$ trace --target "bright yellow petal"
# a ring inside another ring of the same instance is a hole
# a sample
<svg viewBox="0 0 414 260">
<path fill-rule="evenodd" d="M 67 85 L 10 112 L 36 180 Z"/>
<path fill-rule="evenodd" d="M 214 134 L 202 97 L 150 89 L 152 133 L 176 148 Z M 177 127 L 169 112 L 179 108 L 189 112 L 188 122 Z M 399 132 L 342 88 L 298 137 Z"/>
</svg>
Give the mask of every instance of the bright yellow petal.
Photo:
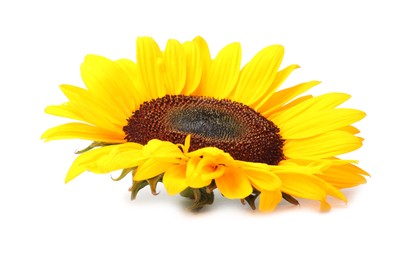
<svg viewBox="0 0 414 260">
<path fill-rule="evenodd" d="M 326 212 L 330 210 L 331 208 L 330 204 L 325 201 L 327 200 L 321 200 L 320 210 L 324 212 Z"/>
<path fill-rule="evenodd" d="M 163 177 L 163 183 L 169 195 L 174 195 L 179 193 L 189 186 L 188 185 L 186 179 L 186 165 L 182 164 L 183 165 L 179 165 L 173 166 L 166 170 Z"/>
<path fill-rule="evenodd" d="M 204 173 L 202 177 L 202 178 L 207 179 L 214 179 L 220 177 L 224 174 L 226 167 L 227 166 L 221 165 L 217 165 L 214 169 L 214 171 L 208 173 Z"/>
<path fill-rule="evenodd" d="M 79 175 L 85 171 L 90 171 L 96 173 L 108 173 L 112 171 L 126 168 L 130 168 L 136 166 L 136 158 L 140 156 L 142 148 L 142 145 L 134 143 L 127 143 L 123 144 L 106 146 L 88 151 L 81 154 L 76 158 L 68 172 L 65 179 L 66 183 L 72 180 Z"/>
<path fill-rule="evenodd" d="M 314 137 L 303 139 L 287 140 L 284 145 L 283 150 L 286 157 L 296 159 L 296 158 L 307 159 L 320 159 L 333 157 L 342 154 L 358 149 L 362 146 L 362 141 L 357 137 L 347 132 L 341 131 L 331 131 Z"/>
<path fill-rule="evenodd" d="M 158 158 L 149 158 L 139 165 L 136 173 L 134 176 L 134 180 L 136 181 L 147 180 L 159 175 L 165 172 L 172 167 L 177 166 L 180 162 L 180 160 L 175 158 L 164 159 Z"/>
<path fill-rule="evenodd" d="M 330 163 L 326 163 L 318 161 L 318 163 L 312 163 L 301 165 L 294 163 L 298 160 L 294 160 L 286 159 L 288 160 L 283 160 L 279 165 L 271 166 L 270 165 L 271 171 L 272 173 L 276 174 L 288 172 L 312 175 L 323 172 L 322 171 L 322 170 L 327 168 L 327 165 L 330 165 Z"/>
<path fill-rule="evenodd" d="M 88 170 L 97 173 L 105 173 L 121 169 L 130 168 L 134 167 L 138 165 L 138 159 L 142 156 L 142 152 L 143 146 L 139 144 L 135 143 L 127 143 L 120 145 L 113 145 L 107 154 L 103 154 L 95 159 L 95 162 L 90 164 Z"/>
<path fill-rule="evenodd" d="M 246 197 L 250 195 L 253 190 L 251 185 L 249 179 L 244 172 L 244 171 L 239 168 L 233 167 L 226 167 L 225 172 L 221 177 L 215 179 L 215 182 L 219 190 L 226 198 L 233 199 L 241 199 Z"/>
<path fill-rule="evenodd" d="M 206 81 L 205 79 L 201 95 L 218 98 L 227 98 L 230 93 L 233 89 L 236 84 L 240 72 L 241 52 L 241 47 L 239 43 L 232 43 L 223 48 L 212 62 L 210 67 L 208 71 L 208 75 Z"/>
<path fill-rule="evenodd" d="M 142 148 L 139 155 L 135 155 L 134 159 L 138 168 L 137 172 L 134 176 L 134 180 L 146 180 L 156 176 L 163 173 L 168 169 L 173 166 L 183 163 L 186 158 L 178 146 L 170 142 L 154 139 L 151 140 L 144 146 Z"/>
<path fill-rule="evenodd" d="M 350 98 L 351 98 L 351 95 L 344 93 L 337 93 L 333 92 L 331 93 L 327 93 L 313 98 L 308 101 L 302 103 L 304 103 L 309 102 L 310 106 L 308 109 L 312 112 L 327 110 L 335 108 L 346 101 Z"/>
<path fill-rule="evenodd" d="M 188 156 L 193 157 L 212 157 L 217 163 L 218 164 L 226 164 L 234 161 L 230 154 L 229 154 L 218 148 L 214 147 L 206 147 L 194 151 L 187 154 Z"/>
<path fill-rule="evenodd" d="M 269 116 L 269 119 L 273 121 L 277 125 L 281 125 L 291 120 L 296 120 L 294 119 L 304 113 L 310 114 L 326 110 L 330 110 L 334 108 L 345 101 L 350 98 L 350 95 L 342 93 L 330 93 L 311 98 L 292 107 Z"/>
<path fill-rule="evenodd" d="M 301 159 L 297 158 L 299 159 L 286 159 L 280 162 L 278 166 L 301 167 L 303 166 L 308 167 L 315 169 L 318 169 L 318 171 L 314 171 L 310 173 L 313 174 L 320 174 L 327 169 L 332 166 L 336 166 L 343 165 L 350 163 L 357 163 L 357 161 L 355 160 L 344 160 L 335 158 L 317 159 L 318 160 L 312 159 Z M 295 172 L 306 173 L 306 171 L 305 171 L 299 170 L 301 171 L 292 171 Z M 287 170 L 290 171 L 292 170 Z"/>
<path fill-rule="evenodd" d="M 336 188 L 324 181 L 317 177 L 313 175 L 309 175 L 296 173 L 278 173 L 278 177 L 282 180 L 282 191 L 286 193 L 295 197 L 304 198 L 314 200 L 325 201 L 327 195 L 333 196 L 345 202 L 347 201 L 345 195 Z"/>
<path fill-rule="evenodd" d="M 200 165 L 201 158 L 199 157 L 193 157 L 188 161 L 186 171 L 186 175 L 188 186 L 192 187 L 193 188 L 200 188 L 208 186 L 211 182 L 213 180 L 202 178 L 202 174 L 207 174 L 215 170 L 209 165 L 206 166 L 208 167 L 201 167 L 206 165 Z"/>
<path fill-rule="evenodd" d="M 283 46 L 277 45 L 272 45 L 260 51 L 241 71 L 239 80 L 230 98 L 235 101 L 237 101 L 250 106 L 270 92 L 273 84 L 277 75 L 277 72 L 283 57 L 284 51 Z"/>
<path fill-rule="evenodd" d="M 163 72 L 165 81 L 165 85 L 168 94 L 176 95 L 181 93 L 184 87 L 186 79 L 186 60 L 183 47 L 179 41 L 175 40 L 168 40 L 164 54 L 164 65 L 165 67 Z"/>
<path fill-rule="evenodd" d="M 188 153 L 190 147 L 191 135 L 187 135 L 185 139 L 185 141 L 183 147 L 183 151 L 184 153 Z"/>
<path fill-rule="evenodd" d="M 94 163 L 94 161 L 98 156 L 102 156 L 103 154 L 108 153 L 111 148 L 111 146 L 107 146 L 107 147 L 98 148 L 81 154 L 75 159 L 67 174 L 65 179 L 65 183 L 67 183 L 75 178 L 85 171 L 88 170 L 88 165 L 92 163 Z"/>
<path fill-rule="evenodd" d="M 274 113 L 269 115 L 267 118 L 273 118 L 273 114 L 275 114 L 281 111 L 289 109 L 309 99 L 313 98 L 313 96 L 311 95 L 305 95 L 307 96 L 302 96 L 293 100 L 286 104 L 274 110 Z"/>
<path fill-rule="evenodd" d="M 186 154 L 187 156 L 191 158 L 188 163 L 187 170 L 187 175 L 188 183 L 190 187 L 199 188 L 207 186 L 213 179 L 218 178 L 224 174 L 226 166 L 234 164 L 233 158 L 227 153 L 215 147 L 205 147 Z M 187 136 L 186 141 L 184 148 L 186 150 L 185 146 L 189 145 L 189 136 Z"/>
<path fill-rule="evenodd" d="M 271 86 L 266 91 L 263 95 L 262 98 L 259 99 L 250 106 L 250 107 L 254 108 L 258 108 L 262 106 L 275 92 L 287 78 L 291 73 L 291 72 L 299 67 L 299 66 L 295 64 L 289 66 L 278 72 Z"/>
<path fill-rule="evenodd" d="M 214 158 L 202 158 L 199 163 L 198 168 L 203 169 L 204 169 L 201 173 L 201 178 L 204 180 L 211 180 L 219 177 L 222 176 L 225 170 L 225 166 L 222 165 L 218 165 L 218 164 Z"/>
<path fill-rule="evenodd" d="M 203 90 L 206 85 L 207 79 L 208 81 L 209 72 L 211 64 L 211 57 L 209 49 L 207 43 L 202 37 L 198 36 L 193 41 L 199 51 L 200 55 L 200 59 L 202 67 L 202 71 L 200 81 L 198 87 L 194 90 L 193 94 L 196 95 L 203 95 Z"/>
<path fill-rule="evenodd" d="M 51 128 L 44 132 L 41 138 L 47 141 L 63 139 L 82 139 L 95 141 L 109 143 L 123 143 L 125 142 L 124 138 L 125 136 L 123 132 L 115 133 L 102 128 L 81 123 L 68 123 L 55 127 Z"/>
<path fill-rule="evenodd" d="M 265 190 L 261 192 L 259 202 L 259 210 L 263 212 L 268 212 L 273 211 L 280 202 L 282 199 L 282 194 L 280 190 L 275 190 L 269 191 Z"/>
<path fill-rule="evenodd" d="M 137 42 L 137 63 L 139 72 L 147 89 L 150 94 L 150 97 L 153 99 L 165 96 L 167 93 L 161 73 L 160 66 L 162 62 L 162 54 L 156 42 L 152 38 L 148 37 L 138 37 Z"/>
<path fill-rule="evenodd" d="M 251 183 L 259 190 L 264 190 L 271 191 L 275 190 L 280 187 L 281 183 L 280 179 L 274 174 L 273 173 L 260 171 L 249 169 L 244 169 Z"/>
<path fill-rule="evenodd" d="M 351 125 L 340 128 L 342 129 L 337 129 L 339 130 L 348 132 L 355 135 L 361 132 L 360 131 L 358 128 L 357 128 L 353 126 L 349 126 Z"/>
<path fill-rule="evenodd" d="M 141 159 L 145 159 L 154 158 L 167 159 L 181 159 L 185 158 L 185 156 L 182 152 L 178 146 L 170 142 L 158 140 L 156 139 L 152 139 L 144 146 L 143 151 L 143 155 L 146 157 Z"/>
<path fill-rule="evenodd" d="M 294 118 L 283 123 L 279 123 L 278 126 L 279 127 L 281 136 L 285 139 L 297 139 L 306 138 L 314 136 L 337 129 L 347 126 L 360 120 L 365 117 L 365 113 L 361 111 L 353 109 L 342 109 L 335 109 L 322 111 L 311 113 L 305 111 Z"/>
<path fill-rule="evenodd" d="M 189 95 L 193 93 L 196 89 L 200 83 L 201 78 L 202 74 L 202 63 L 200 51 L 199 46 L 193 42 L 185 42 L 183 45 L 186 61 L 186 76 L 185 85 L 182 90 L 181 94 L 185 95 Z"/>
<path fill-rule="evenodd" d="M 78 114 L 77 113 L 76 109 L 74 109 L 70 102 L 69 102 L 58 105 L 53 105 L 46 107 L 45 112 L 45 113 L 57 116 L 68 118 L 81 121 L 84 121 L 84 118 Z"/>
<path fill-rule="evenodd" d="M 89 91 L 92 91 L 94 97 L 98 98 L 100 102 L 108 104 L 116 113 L 125 118 L 129 118 L 136 106 L 134 98 L 130 97 L 137 93 L 133 82 L 131 82 L 127 72 L 123 70 L 120 65 L 104 57 L 95 55 L 87 55 L 81 67 L 81 75 L 83 80 Z"/>
<path fill-rule="evenodd" d="M 242 164 L 237 164 L 240 165 L 254 187 L 259 190 L 265 190 L 272 191 L 280 188 L 281 182 L 279 178 L 272 171 L 271 173 L 270 167 L 265 167 L 268 165 L 264 164 L 256 163 L 245 162 Z"/>
<path fill-rule="evenodd" d="M 88 170 L 97 173 L 106 173 L 115 170 L 139 166 L 134 178 L 136 180 L 146 180 L 162 173 L 170 167 L 183 162 L 182 158 L 184 157 L 180 149 L 175 144 L 154 139 L 150 141 L 147 145 L 143 146 L 137 143 L 128 143 L 117 145 L 112 145 L 99 148 L 83 153 L 76 159 L 72 168 L 68 174 L 67 180 L 71 180 L 82 172 Z"/>
<path fill-rule="evenodd" d="M 204 181 L 211 180 L 215 178 L 220 177 L 224 172 L 224 166 L 220 164 L 219 160 L 212 156 L 200 156 L 198 161 L 197 159 L 197 165 L 193 172 L 189 175 L 187 176 L 196 176 L 196 178 L 200 178 Z"/>
<path fill-rule="evenodd" d="M 62 105 L 62 109 L 66 109 L 70 111 L 75 114 L 84 121 L 91 124 L 107 129 L 116 131 L 127 123 L 127 118 L 119 114 L 110 107 L 105 103 L 101 102 L 94 97 L 91 92 L 84 89 L 69 85 L 61 85 L 60 87 L 62 91 L 68 98 L 70 102 Z M 47 107 L 46 112 L 50 111 Z"/>
<path fill-rule="evenodd" d="M 138 70 L 138 65 L 134 62 L 128 59 L 120 59 L 115 61 L 125 72 L 133 86 L 134 86 L 131 90 L 131 96 L 128 98 L 134 99 L 135 107 L 136 111 L 143 102 L 151 100 L 151 95 L 142 78 L 139 71 Z"/>
<path fill-rule="evenodd" d="M 188 155 L 188 153 L 190 146 L 191 135 L 189 134 L 188 134 L 185 139 L 184 144 L 177 144 L 177 145 L 183 152 L 183 153 Z"/>
<path fill-rule="evenodd" d="M 274 113 L 278 108 L 292 100 L 296 97 L 305 92 L 311 88 L 319 84 L 319 81 L 312 81 L 310 82 L 302 83 L 293 87 L 281 90 L 274 93 L 269 97 L 265 103 L 264 103 L 257 109 L 263 116 L 268 117 Z"/>
<path fill-rule="evenodd" d="M 335 187 L 340 188 L 348 188 L 356 186 L 362 184 L 366 183 L 366 179 L 361 175 L 366 175 L 367 173 L 358 167 L 352 164 L 347 164 L 343 165 L 334 166 L 330 167 L 321 174 L 318 174 L 318 177 L 329 183 Z"/>
</svg>

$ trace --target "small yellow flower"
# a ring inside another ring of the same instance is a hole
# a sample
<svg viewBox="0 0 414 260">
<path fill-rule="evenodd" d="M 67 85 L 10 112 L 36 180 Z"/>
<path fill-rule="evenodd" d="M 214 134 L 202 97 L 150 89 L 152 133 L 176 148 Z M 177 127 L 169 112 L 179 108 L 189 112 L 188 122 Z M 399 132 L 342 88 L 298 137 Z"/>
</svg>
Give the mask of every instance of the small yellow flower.
<svg viewBox="0 0 414 260">
<path fill-rule="evenodd" d="M 127 59 L 111 60 L 97 55 L 88 55 L 81 67 L 81 75 L 87 89 L 63 84 L 61 88 L 68 99 L 67 103 L 46 107 L 46 113 L 77 120 L 48 130 L 41 136 L 45 141 L 61 139 L 77 138 L 94 141 L 75 160 L 66 177 L 67 183 L 85 171 L 97 173 L 107 173 L 117 170 L 123 170 L 119 179 L 131 173 L 133 180 L 131 191 L 132 198 L 147 184 L 155 195 L 157 183 L 162 181 L 169 195 L 181 194 L 194 200 L 193 208 L 198 209 L 213 202 L 215 188 L 227 199 L 239 199 L 255 208 L 255 199 L 259 197 L 259 211 L 272 211 L 283 198 L 294 204 L 299 204 L 295 197 L 321 201 L 321 210 L 328 210 L 327 196 L 332 196 L 346 202 L 346 198 L 339 189 L 352 187 L 364 183 L 367 173 L 355 165 L 357 161 L 339 159 L 339 155 L 353 151 L 362 146 L 362 138 L 356 136 L 359 132 L 352 124 L 362 119 L 366 114 L 359 110 L 337 107 L 351 97 L 343 93 L 330 93 L 318 96 L 300 95 L 320 82 L 311 81 L 278 91 L 280 86 L 293 70 L 300 67 L 293 64 L 279 71 L 284 52 L 283 46 L 273 45 L 265 48 L 241 69 L 241 47 L 239 43 L 233 43 L 226 46 L 212 59 L 206 42 L 200 36 L 191 41 L 181 43 L 176 40 L 169 40 L 163 52 L 152 38 L 141 37 L 137 39 L 137 63 Z"/>
</svg>

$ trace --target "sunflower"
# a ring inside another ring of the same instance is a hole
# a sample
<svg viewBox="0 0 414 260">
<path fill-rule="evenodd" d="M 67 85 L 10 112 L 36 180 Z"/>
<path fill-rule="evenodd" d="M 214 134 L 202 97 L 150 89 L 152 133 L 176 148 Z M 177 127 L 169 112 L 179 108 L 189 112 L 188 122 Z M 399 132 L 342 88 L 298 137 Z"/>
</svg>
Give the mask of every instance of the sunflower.
<svg viewBox="0 0 414 260">
<path fill-rule="evenodd" d="M 138 37 L 137 42 L 137 63 L 128 59 L 112 60 L 96 55 L 87 55 L 81 67 L 81 75 L 86 88 L 64 85 L 60 87 L 69 102 L 46 107 L 46 113 L 72 119 L 76 121 L 48 129 L 42 136 L 45 141 L 71 138 L 91 140 L 92 144 L 80 152 L 68 172 L 65 181 L 70 181 L 85 171 L 101 174 L 122 170 L 118 180 L 130 174 L 134 180 L 130 189 L 132 200 L 142 188 L 149 185 L 153 193 L 157 195 L 157 183 L 162 182 L 169 195 L 180 194 L 193 200 L 193 210 L 214 202 L 214 190 L 218 190 L 227 199 L 237 199 L 255 209 L 257 197 L 259 211 L 273 211 L 282 199 L 294 204 L 299 204 L 297 198 L 321 201 L 321 210 L 328 210 L 327 196 L 331 196 L 346 202 L 346 198 L 340 189 L 352 187 L 366 182 L 367 173 L 355 165 L 358 161 L 341 159 L 337 156 L 356 150 L 361 147 L 363 139 L 355 135 L 360 132 L 352 124 L 362 119 L 366 114 L 359 110 L 337 107 L 351 97 L 343 93 L 332 93 L 316 96 L 302 94 L 320 82 L 312 81 L 280 90 L 278 88 L 298 65 L 291 65 L 279 71 L 285 48 L 280 45 L 272 45 L 261 50 L 241 69 L 241 47 L 239 43 L 232 43 L 223 48 L 213 59 L 205 40 L 201 37 L 182 43 L 176 40 L 169 40 L 163 52 L 151 37 Z"/>
</svg>

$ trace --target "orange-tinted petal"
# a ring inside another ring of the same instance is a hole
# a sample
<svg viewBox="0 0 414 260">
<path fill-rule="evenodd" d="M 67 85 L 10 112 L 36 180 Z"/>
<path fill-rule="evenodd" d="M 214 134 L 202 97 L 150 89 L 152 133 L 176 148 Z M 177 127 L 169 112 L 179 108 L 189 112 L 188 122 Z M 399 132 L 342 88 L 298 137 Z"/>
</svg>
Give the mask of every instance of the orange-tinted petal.
<svg viewBox="0 0 414 260">
<path fill-rule="evenodd" d="M 222 194 L 226 197 L 230 199 L 237 199 L 235 198 L 241 199 L 246 197 L 252 193 L 252 187 L 248 178 L 244 172 L 241 169 L 233 167 L 226 167 L 225 173 L 220 177 L 215 179 L 217 187 Z"/>
<path fill-rule="evenodd" d="M 261 191 L 259 201 L 259 210 L 263 212 L 268 212 L 273 211 L 280 202 L 282 199 L 282 194 L 280 190 L 267 191 L 265 190 L 263 191 Z"/>
</svg>

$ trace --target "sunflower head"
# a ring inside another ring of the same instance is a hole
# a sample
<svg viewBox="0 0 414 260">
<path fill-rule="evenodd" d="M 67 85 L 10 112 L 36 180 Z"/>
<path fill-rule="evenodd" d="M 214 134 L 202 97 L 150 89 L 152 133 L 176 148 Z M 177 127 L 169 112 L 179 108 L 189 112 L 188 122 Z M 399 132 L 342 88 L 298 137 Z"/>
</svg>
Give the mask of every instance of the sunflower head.
<svg viewBox="0 0 414 260">
<path fill-rule="evenodd" d="M 237 199 L 254 209 L 258 198 L 260 211 L 272 211 L 283 198 L 293 204 L 298 204 L 298 199 L 320 200 L 322 210 L 330 209 L 326 199 L 330 196 L 347 201 L 340 189 L 365 183 L 364 175 L 369 175 L 355 165 L 357 161 L 339 159 L 340 155 L 358 149 L 362 144 L 362 138 L 356 136 L 359 132 L 352 124 L 362 119 L 366 115 L 362 111 L 338 107 L 351 96 L 343 93 L 330 93 L 318 96 L 300 95 L 320 82 L 312 81 L 279 90 L 282 83 L 298 65 L 292 65 L 279 69 L 285 49 L 279 45 L 268 46 L 256 54 L 253 59 L 241 68 L 241 48 L 239 43 L 228 44 L 212 59 L 206 42 L 201 37 L 182 43 L 170 39 L 163 51 L 152 38 L 140 36 L 137 40 L 137 60 L 122 59 L 113 61 L 100 56 L 88 55 L 81 67 L 81 74 L 86 88 L 62 84 L 61 89 L 68 99 L 67 103 L 46 107 L 47 113 L 72 119 L 76 121 L 49 129 L 41 137 L 46 140 L 75 138 L 91 140 L 92 144 L 80 152 L 66 176 L 67 183 L 85 171 L 97 173 L 107 173 L 117 170 L 122 170 L 117 180 L 132 175 L 131 198 L 135 198 L 142 188 L 149 185 L 153 194 L 157 194 L 157 184 L 161 181 L 170 195 L 180 194 L 195 201 L 191 209 L 201 209 L 204 205 L 213 203 L 215 190 L 228 199 Z"/>
</svg>

